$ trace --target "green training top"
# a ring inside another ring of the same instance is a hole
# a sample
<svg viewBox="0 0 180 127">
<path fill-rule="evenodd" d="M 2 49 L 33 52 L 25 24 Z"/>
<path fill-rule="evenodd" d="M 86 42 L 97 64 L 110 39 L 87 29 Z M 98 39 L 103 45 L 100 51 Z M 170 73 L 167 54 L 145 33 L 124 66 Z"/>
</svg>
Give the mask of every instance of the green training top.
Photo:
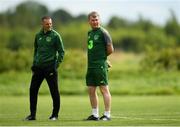
<svg viewBox="0 0 180 127">
<path fill-rule="evenodd" d="M 88 46 L 88 68 L 98 68 L 102 66 L 107 66 L 106 59 L 107 61 L 107 58 L 106 47 L 108 43 L 112 43 L 112 40 L 108 32 L 102 27 L 99 28 L 95 29 L 94 29 L 88 32 L 88 42 L 87 40 Z"/>
<path fill-rule="evenodd" d="M 43 68 L 44 67 L 58 66 L 59 63 L 62 62 L 64 55 L 64 48 L 62 40 L 60 35 L 54 30 L 49 31 L 45 33 L 44 32 L 42 29 L 40 32 L 36 34 L 35 38 L 34 47 L 34 55 L 33 66 L 39 67 Z"/>
</svg>

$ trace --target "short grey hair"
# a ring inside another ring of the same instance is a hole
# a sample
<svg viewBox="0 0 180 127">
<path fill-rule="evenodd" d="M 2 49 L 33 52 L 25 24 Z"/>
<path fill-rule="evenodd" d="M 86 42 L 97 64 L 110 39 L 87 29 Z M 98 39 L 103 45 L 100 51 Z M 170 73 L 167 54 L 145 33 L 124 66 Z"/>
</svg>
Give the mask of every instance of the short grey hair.
<svg viewBox="0 0 180 127">
<path fill-rule="evenodd" d="M 51 19 L 51 17 L 49 16 L 43 16 L 41 19 L 41 21 L 44 21 L 44 19 Z"/>
<path fill-rule="evenodd" d="M 88 14 L 88 19 L 89 21 L 90 17 L 97 18 L 95 17 L 99 17 L 99 13 L 95 11 L 92 11 L 92 12 Z"/>
</svg>

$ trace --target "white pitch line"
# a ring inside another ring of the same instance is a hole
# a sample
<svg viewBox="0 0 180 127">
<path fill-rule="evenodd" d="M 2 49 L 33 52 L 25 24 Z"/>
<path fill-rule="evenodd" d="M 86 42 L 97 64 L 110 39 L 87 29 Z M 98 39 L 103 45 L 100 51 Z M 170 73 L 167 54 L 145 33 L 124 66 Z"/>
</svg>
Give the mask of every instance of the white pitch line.
<svg viewBox="0 0 180 127">
<path fill-rule="evenodd" d="M 175 121 L 180 121 L 180 119 L 171 119 L 157 118 L 148 118 L 134 117 L 126 117 L 116 116 L 112 116 L 112 118 L 119 119 L 123 119 L 136 120 L 148 120 L 161 121 L 168 121 L 166 120 Z"/>
</svg>

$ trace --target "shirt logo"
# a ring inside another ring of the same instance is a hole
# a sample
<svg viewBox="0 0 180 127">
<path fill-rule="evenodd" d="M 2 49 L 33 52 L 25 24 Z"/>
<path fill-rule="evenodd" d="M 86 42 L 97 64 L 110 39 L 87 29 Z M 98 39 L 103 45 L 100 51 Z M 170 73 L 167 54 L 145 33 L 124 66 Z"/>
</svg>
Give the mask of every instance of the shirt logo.
<svg viewBox="0 0 180 127">
<path fill-rule="evenodd" d="M 99 35 L 95 35 L 94 38 L 94 40 L 97 40 L 99 37 Z"/>
<path fill-rule="evenodd" d="M 54 73 L 50 73 L 49 76 L 52 76 L 53 74 Z"/>
<path fill-rule="evenodd" d="M 46 37 L 46 41 L 49 42 L 51 41 L 51 37 Z"/>
</svg>

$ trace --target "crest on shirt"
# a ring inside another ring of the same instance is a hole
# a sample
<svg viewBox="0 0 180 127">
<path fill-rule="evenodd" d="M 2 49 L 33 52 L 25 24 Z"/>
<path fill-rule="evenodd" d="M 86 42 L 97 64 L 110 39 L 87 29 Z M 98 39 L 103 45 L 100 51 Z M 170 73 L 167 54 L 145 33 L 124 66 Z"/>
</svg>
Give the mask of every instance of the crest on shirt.
<svg viewBox="0 0 180 127">
<path fill-rule="evenodd" d="M 51 41 L 51 37 L 46 37 L 46 41 L 49 42 Z"/>
<path fill-rule="evenodd" d="M 99 37 L 99 35 L 94 35 L 94 40 L 97 40 Z"/>
</svg>

